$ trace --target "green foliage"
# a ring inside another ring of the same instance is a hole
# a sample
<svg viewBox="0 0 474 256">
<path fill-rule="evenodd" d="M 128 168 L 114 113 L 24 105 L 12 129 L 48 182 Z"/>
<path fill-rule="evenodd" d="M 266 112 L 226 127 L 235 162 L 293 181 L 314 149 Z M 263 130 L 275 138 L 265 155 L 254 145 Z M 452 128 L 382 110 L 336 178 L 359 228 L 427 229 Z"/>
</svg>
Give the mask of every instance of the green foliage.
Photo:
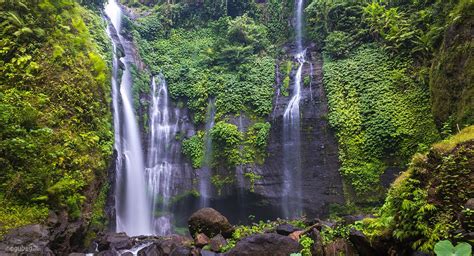
<svg viewBox="0 0 474 256">
<path fill-rule="evenodd" d="M 197 169 L 201 167 L 203 162 L 204 156 L 204 133 L 201 131 L 195 135 L 189 138 L 184 140 L 182 144 L 182 150 L 185 155 L 190 159 L 191 159 L 193 167 Z"/>
<path fill-rule="evenodd" d="M 350 51 L 352 47 L 352 37 L 348 33 L 340 31 L 336 31 L 329 33 L 329 34 L 325 40 L 325 44 L 324 49 L 325 53 L 335 59 L 347 56 L 347 55 Z"/>
<path fill-rule="evenodd" d="M 358 43 L 363 42 L 367 40 L 367 29 L 363 17 L 363 9 L 366 3 L 365 1 L 326 0 L 313 0 L 306 9 L 305 13 L 307 17 L 307 29 L 309 38 L 316 42 L 318 47 L 323 48 L 325 45 L 328 36 L 333 32 L 346 33 L 352 35 L 352 42 L 349 43 L 349 38 L 346 37 L 342 38 L 351 45 L 357 46 Z M 340 38 L 334 38 L 330 40 L 333 41 Z"/>
<path fill-rule="evenodd" d="M 463 242 L 458 244 L 454 247 L 452 243 L 448 240 L 444 240 L 437 243 L 436 244 L 434 248 L 434 252 L 435 252 L 437 256 L 470 256 L 472 252 L 472 248 L 470 244 Z"/>
<path fill-rule="evenodd" d="M 113 135 L 111 129 L 111 118 L 109 108 L 109 71 L 105 60 L 106 36 L 90 32 L 89 27 L 105 32 L 105 26 L 97 14 L 80 6 L 75 1 L 42 0 L 44 1 L 1 1 L 0 17 L 1 44 L 0 55 L 0 167 L 0 194 L 6 204 L 25 211 L 24 219 L 19 219 L 15 209 L 0 221 L 6 228 L 37 221 L 48 208 L 54 211 L 68 210 L 71 220 L 80 217 L 83 205 L 86 201 L 84 191 L 92 180 L 102 177 L 112 152 Z M 12 225 L 3 222 L 12 217 Z M 28 212 L 38 210 L 37 216 Z"/>
<path fill-rule="evenodd" d="M 232 177 L 226 176 L 225 177 L 217 174 L 218 175 L 213 175 L 211 178 L 211 182 L 216 188 L 219 196 L 222 192 L 222 188 L 227 185 L 231 184 L 235 181 L 234 180 Z"/>
<path fill-rule="evenodd" d="M 329 120 L 331 126 L 335 128 L 340 147 L 341 172 L 352 185 L 357 193 L 370 192 L 379 185 L 379 177 L 384 171 L 384 162 L 386 158 L 397 159 L 402 167 L 412 154 L 418 150 L 419 144 L 430 144 L 439 137 L 430 114 L 428 95 L 425 88 L 409 77 L 408 68 L 410 63 L 405 60 L 391 58 L 383 51 L 369 45 L 359 49 L 347 59 L 336 61 L 326 60 L 324 67 L 324 79 L 326 86 L 330 111 Z"/>
<path fill-rule="evenodd" d="M 250 184 L 250 189 L 248 189 L 252 192 L 254 192 L 255 188 L 255 181 L 261 179 L 262 177 L 262 176 L 250 171 L 251 172 L 246 172 L 244 175 L 244 177 L 248 179 Z"/>
<path fill-rule="evenodd" d="M 219 166 L 223 168 L 228 168 L 235 167 L 240 161 L 240 157 L 238 145 L 242 140 L 242 134 L 235 125 L 220 121 L 215 124 L 215 126 L 211 129 L 210 134 L 212 138 L 213 150 L 212 149 L 213 157 L 213 166 Z"/>
<path fill-rule="evenodd" d="M 28 205 L 22 204 L 15 204 L 10 202 L 10 200 L 5 200 L 5 198 L 0 195 L 0 235 L 0 239 L 8 230 L 35 223 L 41 223 L 47 218 L 49 210 L 47 206 L 43 204 L 32 204 Z"/>
<path fill-rule="evenodd" d="M 310 256 L 312 255 L 311 250 L 313 243 L 314 245 L 314 240 L 313 240 L 309 237 L 305 235 L 304 235 L 300 237 L 299 242 L 303 248 L 300 252 L 302 256 Z"/>
<path fill-rule="evenodd" d="M 396 239 L 410 244 L 413 249 L 429 252 L 433 250 L 433 246 L 440 240 L 453 238 L 453 231 L 462 228 L 458 217 L 463 210 L 464 203 L 474 195 L 469 188 L 471 180 L 464 178 L 473 176 L 473 153 L 472 142 L 474 138 L 474 127 L 472 126 L 463 130 L 459 135 L 440 143 L 434 145 L 428 153 L 415 155 L 408 170 L 395 181 L 390 190 L 383 206 L 380 210 L 378 218 L 363 220 L 363 232 L 372 237 L 392 234 Z M 451 148 L 452 141 L 456 143 L 455 147 Z"/>
<path fill-rule="evenodd" d="M 267 231 L 274 229 L 278 226 L 279 222 L 267 222 L 261 221 L 248 226 L 237 226 L 234 231 L 232 235 L 232 238 L 228 240 L 228 244 L 225 246 L 221 248 L 221 252 L 225 252 L 233 248 L 237 242 L 246 237 L 251 235 L 264 233 Z"/>
</svg>

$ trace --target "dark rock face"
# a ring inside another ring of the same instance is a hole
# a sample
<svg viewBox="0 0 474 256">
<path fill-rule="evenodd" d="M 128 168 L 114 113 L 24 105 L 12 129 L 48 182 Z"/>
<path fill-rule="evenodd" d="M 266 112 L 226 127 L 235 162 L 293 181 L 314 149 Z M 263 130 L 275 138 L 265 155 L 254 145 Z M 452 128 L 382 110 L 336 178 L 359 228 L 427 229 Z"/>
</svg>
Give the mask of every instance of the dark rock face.
<svg viewBox="0 0 474 256">
<path fill-rule="evenodd" d="M 278 226 L 277 225 L 276 232 L 277 233 L 281 235 L 287 236 L 296 231 L 297 231 L 301 230 L 297 228 L 292 225 L 288 224 L 282 224 Z"/>
<path fill-rule="evenodd" d="M 302 249 L 299 243 L 288 237 L 273 233 L 268 233 L 266 234 L 260 234 L 247 237 L 238 242 L 234 248 L 225 255 L 230 256 L 253 256 L 257 255 L 262 256 L 287 256 L 293 253 L 298 252 Z"/>
<path fill-rule="evenodd" d="M 357 255 L 355 250 L 350 243 L 343 239 L 337 239 L 332 242 L 326 245 L 325 249 L 325 255 L 328 256 L 339 256 L 337 255 L 353 256 Z"/>
<path fill-rule="evenodd" d="M 210 247 L 212 251 L 218 252 L 223 246 L 227 245 L 227 242 L 225 238 L 220 234 L 217 235 L 211 239 L 210 243 Z"/>
<path fill-rule="evenodd" d="M 324 256 L 324 247 L 322 237 L 319 230 L 315 228 L 310 231 L 309 236 L 314 242 L 311 248 L 311 252 L 313 256 Z"/>
<path fill-rule="evenodd" d="M 198 233 L 203 233 L 209 237 L 213 237 L 218 234 L 221 234 L 225 237 L 230 237 L 234 229 L 225 216 L 224 216 L 217 211 L 211 208 L 203 208 L 192 214 L 188 221 L 190 234 L 194 237 Z"/>
<path fill-rule="evenodd" d="M 3 237 L 3 239 L 0 243 L 0 255 L 54 255 L 48 246 L 49 244 L 49 237 L 50 233 L 47 227 L 42 225 L 37 224 L 35 225 L 30 225 L 15 229 L 11 231 Z"/>
<path fill-rule="evenodd" d="M 360 255 L 375 255 L 377 254 L 375 249 L 371 246 L 369 239 L 361 232 L 357 230 L 353 229 L 352 228 L 349 235 L 349 239 L 356 249 Z"/>
<path fill-rule="evenodd" d="M 338 149 L 337 142 L 327 120 L 328 108 L 327 101 L 323 85 L 322 59 L 319 54 L 312 52 L 307 60 L 313 64 L 313 78 L 311 87 L 307 86 L 302 87 L 302 97 L 300 105 L 301 113 L 301 138 L 302 180 L 303 208 L 307 216 L 313 217 L 327 214 L 329 203 L 344 203 L 342 187 L 342 180 L 339 173 Z M 255 192 L 269 198 L 275 204 L 280 204 L 279 200 L 283 186 L 283 147 L 282 143 L 283 133 L 283 115 L 290 98 L 281 96 L 275 97 L 274 108 L 272 115 L 272 125 L 268 149 L 268 156 L 264 165 L 254 170 L 264 178 L 256 182 Z M 303 69 L 303 77 L 310 76 L 310 66 L 308 62 Z M 292 80 L 289 87 L 294 85 Z"/>
</svg>

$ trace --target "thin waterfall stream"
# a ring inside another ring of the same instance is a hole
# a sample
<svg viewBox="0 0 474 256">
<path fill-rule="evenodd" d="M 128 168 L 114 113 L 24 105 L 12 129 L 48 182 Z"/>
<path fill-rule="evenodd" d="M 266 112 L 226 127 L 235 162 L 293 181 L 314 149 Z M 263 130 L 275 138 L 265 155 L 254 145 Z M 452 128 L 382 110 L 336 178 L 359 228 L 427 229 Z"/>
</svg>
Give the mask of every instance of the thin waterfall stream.
<svg viewBox="0 0 474 256">
<path fill-rule="evenodd" d="M 292 96 L 290 101 L 284 113 L 283 120 L 283 140 L 284 162 L 283 175 L 284 177 L 282 195 L 282 208 L 284 217 L 296 217 L 302 214 L 302 175 L 301 160 L 300 109 L 301 91 L 303 67 L 306 62 L 305 56 L 307 51 L 303 49 L 302 37 L 303 31 L 303 12 L 304 0 L 296 0 L 295 16 L 296 20 L 295 28 L 296 32 L 296 53 L 295 58 L 299 66 L 294 77 Z"/>
<path fill-rule="evenodd" d="M 208 104 L 206 124 L 205 126 L 206 134 L 204 140 L 204 154 L 203 165 L 199 172 L 199 188 L 200 198 L 199 207 L 201 208 L 209 206 L 209 202 L 211 195 L 211 182 L 210 184 L 212 173 L 211 167 L 212 165 L 212 140 L 211 131 L 214 126 L 215 122 L 215 115 L 216 111 L 214 99 L 210 99 Z"/>
</svg>

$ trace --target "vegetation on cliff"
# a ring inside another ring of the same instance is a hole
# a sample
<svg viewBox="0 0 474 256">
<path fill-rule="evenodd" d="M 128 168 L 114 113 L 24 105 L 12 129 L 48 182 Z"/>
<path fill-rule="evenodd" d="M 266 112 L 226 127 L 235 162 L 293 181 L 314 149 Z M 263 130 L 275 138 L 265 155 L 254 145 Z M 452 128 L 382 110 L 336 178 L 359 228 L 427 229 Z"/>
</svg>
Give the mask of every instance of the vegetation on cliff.
<svg viewBox="0 0 474 256">
<path fill-rule="evenodd" d="M 466 235 L 474 231 L 473 212 L 472 202 L 467 206 L 468 201 L 474 197 L 472 180 L 474 179 L 474 126 L 470 126 L 450 138 L 435 144 L 427 153 L 419 153 L 414 156 L 407 171 L 400 175 L 392 185 L 384 204 L 379 211 L 377 219 L 365 219 L 362 223 L 362 230 L 373 239 L 383 236 L 393 237 L 404 244 L 409 244 L 413 249 L 431 252 L 436 242 L 446 239 L 462 241 L 467 241 Z"/>
<path fill-rule="evenodd" d="M 44 220 L 50 209 L 57 212 L 67 211 L 71 220 L 79 218 L 84 204 L 91 204 L 101 183 L 106 179 L 106 172 L 112 150 L 113 137 L 109 107 L 109 69 L 106 60 L 109 52 L 104 23 L 97 14 L 71 0 L 45 0 L 41 1 L 1 1 L 0 6 L 1 55 L 0 62 L 0 173 L 0 233 L 15 227 Z"/>
<path fill-rule="evenodd" d="M 471 79 L 473 73 L 472 64 L 472 39 L 467 35 L 472 19 L 473 1 L 341 1 L 314 0 L 306 9 L 308 35 L 325 52 L 324 79 L 330 107 L 329 121 L 336 131 L 340 147 L 341 172 L 357 194 L 363 194 L 377 189 L 380 175 L 390 166 L 404 168 L 413 153 L 425 150 L 426 146 L 439 139 L 440 135 L 445 136 L 472 123 L 473 93 Z M 374 197 L 364 197 L 364 201 L 371 201 Z"/>
<path fill-rule="evenodd" d="M 180 2 L 174 3 L 158 1 L 122 1 L 137 18 L 133 20 L 124 19 L 125 27 L 137 43 L 142 58 L 154 74 L 162 73 L 167 81 L 171 96 L 179 106 L 187 107 L 191 111 L 194 123 L 202 127 L 209 113 L 209 100 L 215 99 L 217 127 L 207 134 L 202 129 L 194 136 L 183 141 L 183 151 L 192 161 L 194 168 L 199 168 L 203 165 L 204 147 L 203 140 L 205 136 L 213 136 L 213 162 L 208 164 L 221 169 L 231 169 L 237 165 L 247 163 L 262 163 L 266 155 L 266 146 L 270 125 L 264 121 L 272 110 L 272 101 L 274 93 L 276 46 L 287 40 L 289 31 L 287 21 L 292 12 L 293 1 L 270 1 L 265 4 L 258 4 L 253 1 L 228 1 Z M 239 115 L 245 115 L 251 119 L 250 127 L 245 131 L 233 131 L 235 120 Z M 239 140 L 233 140 L 235 134 Z"/>
</svg>

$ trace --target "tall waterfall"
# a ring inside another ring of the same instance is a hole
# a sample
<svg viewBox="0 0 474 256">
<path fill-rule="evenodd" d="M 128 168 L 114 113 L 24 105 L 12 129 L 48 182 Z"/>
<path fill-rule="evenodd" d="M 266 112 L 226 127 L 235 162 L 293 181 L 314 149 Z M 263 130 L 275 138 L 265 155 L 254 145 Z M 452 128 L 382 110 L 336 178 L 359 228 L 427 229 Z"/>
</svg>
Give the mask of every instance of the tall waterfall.
<svg viewBox="0 0 474 256">
<path fill-rule="evenodd" d="M 284 178 L 282 200 L 282 205 L 284 217 L 295 217 L 302 214 L 302 179 L 301 156 L 300 119 L 300 106 L 302 78 L 303 67 L 306 61 L 305 58 L 306 52 L 303 48 L 302 38 L 303 20 L 303 0 L 296 0 L 296 6 L 295 10 L 296 22 L 295 26 L 296 34 L 296 43 L 297 51 L 295 58 L 299 65 L 294 78 L 292 97 L 284 113 L 283 120 L 283 140 L 284 162 Z"/>
<path fill-rule="evenodd" d="M 207 113 L 206 126 L 205 124 L 206 134 L 204 140 L 204 159 L 202 168 L 199 171 L 199 180 L 200 208 L 209 206 L 209 199 L 211 196 L 211 186 L 210 182 L 212 174 L 211 168 L 212 162 L 212 138 L 210 133 L 215 123 L 215 113 L 216 111 L 214 99 L 210 99 L 208 106 Z"/>
<path fill-rule="evenodd" d="M 120 58 L 124 65 L 124 69 L 121 79 L 119 79 L 119 64 L 117 46 L 118 43 L 122 44 L 126 43 L 120 35 L 122 11 L 115 0 L 110 0 L 105 7 L 105 12 L 110 19 L 109 30 L 108 31 L 113 43 L 113 59 L 112 92 L 114 112 L 115 144 L 115 148 L 117 152 L 116 167 L 117 180 L 116 195 L 116 232 L 126 232 L 129 236 L 146 235 L 153 234 L 151 222 L 152 218 L 146 186 L 144 160 L 139 129 L 134 111 L 132 92 L 132 78 L 130 70 L 130 64 L 133 60 L 130 53 L 125 50 L 125 57 Z M 112 35 L 113 28 L 117 31 L 118 37 L 120 42 L 114 42 Z M 121 81 L 120 85 L 117 83 Z"/>
</svg>

